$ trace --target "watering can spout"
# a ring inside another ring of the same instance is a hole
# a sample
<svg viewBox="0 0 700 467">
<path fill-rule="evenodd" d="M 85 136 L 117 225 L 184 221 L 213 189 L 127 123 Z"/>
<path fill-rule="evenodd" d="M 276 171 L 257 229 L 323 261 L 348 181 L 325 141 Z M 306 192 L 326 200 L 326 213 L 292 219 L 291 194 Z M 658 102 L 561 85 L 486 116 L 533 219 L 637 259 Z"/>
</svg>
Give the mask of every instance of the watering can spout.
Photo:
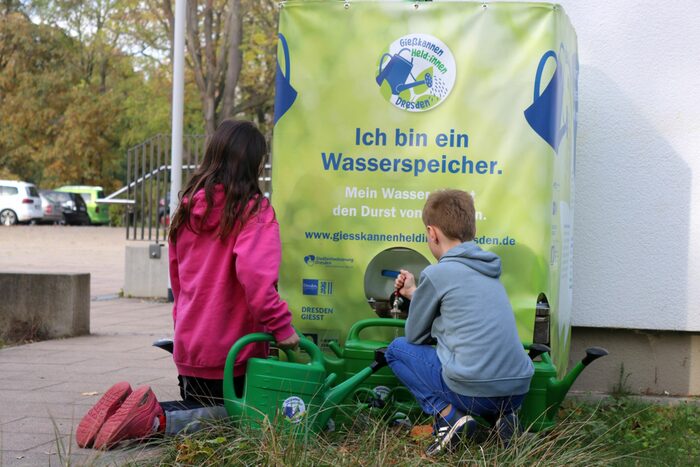
<svg viewBox="0 0 700 467">
<path fill-rule="evenodd" d="M 592 347 L 587 349 L 586 350 L 586 356 L 582 361 L 583 366 L 586 366 L 597 359 L 608 355 L 610 353 L 606 349 L 599 347 Z"/>
<path fill-rule="evenodd" d="M 531 360 L 533 360 L 542 354 L 551 352 L 551 349 L 547 345 L 535 343 L 530 345 L 528 355 Z"/>
<path fill-rule="evenodd" d="M 386 348 L 382 348 L 375 351 L 375 361 L 369 366 L 360 371 L 350 378 L 332 388 L 326 392 L 324 396 L 325 402 L 325 406 L 331 406 L 340 405 L 342 401 L 348 397 L 365 379 L 382 368 L 387 365 L 384 355 Z"/>
<path fill-rule="evenodd" d="M 586 356 L 567 374 L 561 380 L 557 380 L 557 371 L 550 355 L 550 350 L 547 345 L 537 344 L 526 344 L 525 346 L 532 360 L 539 359 L 533 362 L 535 369 L 528 393 L 522 405 L 520 413 L 520 419 L 524 426 L 530 431 L 536 432 L 546 430 L 554 426 L 556 416 L 560 406 L 574 382 L 585 367 L 595 360 L 608 354 L 607 350 L 601 348 L 593 347 L 586 350 Z"/>
<path fill-rule="evenodd" d="M 557 381 L 555 380 L 551 381 L 551 386 L 552 402 L 559 403 L 563 400 L 565 396 L 577 378 L 586 366 L 597 359 L 608 355 L 608 351 L 606 349 L 598 347 L 593 347 L 586 349 L 586 356 L 566 375 L 562 379 Z"/>
</svg>

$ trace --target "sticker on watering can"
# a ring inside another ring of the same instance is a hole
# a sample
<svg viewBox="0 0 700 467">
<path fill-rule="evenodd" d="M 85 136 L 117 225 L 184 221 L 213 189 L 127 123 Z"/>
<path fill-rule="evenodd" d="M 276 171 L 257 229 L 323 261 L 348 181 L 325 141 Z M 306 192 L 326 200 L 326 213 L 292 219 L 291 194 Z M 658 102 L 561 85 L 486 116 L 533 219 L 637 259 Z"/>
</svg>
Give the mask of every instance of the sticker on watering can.
<svg viewBox="0 0 700 467">
<path fill-rule="evenodd" d="M 396 107 L 411 112 L 424 112 L 437 106 L 447 98 L 455 84 L 456 70 L 455 62 L 452 52 L 442 41 L 430 35 L 424 34 L 409 34 L 394 41 L 389 47 L 388 53 L 384 53 L 379 59 L 376 77 L 376 82 L 383 97 Z"/>
<path fill-rule="evenodd" d="M 388 387 L 379 385 L 381 386 L 376 386 L 373 391 L 378 398 L 383 401 L 386 401 L 391 391 Z"/>
<path fill-rule="evenodd" d="M 304 401 L 300 398 L 296 396 L 291 396 L 283 401 L 282 405 L 283 413 L 286 419 L 291 423 L 296 424 L 301 422 L 305 413 L 306 409 Z"/>
</svg>

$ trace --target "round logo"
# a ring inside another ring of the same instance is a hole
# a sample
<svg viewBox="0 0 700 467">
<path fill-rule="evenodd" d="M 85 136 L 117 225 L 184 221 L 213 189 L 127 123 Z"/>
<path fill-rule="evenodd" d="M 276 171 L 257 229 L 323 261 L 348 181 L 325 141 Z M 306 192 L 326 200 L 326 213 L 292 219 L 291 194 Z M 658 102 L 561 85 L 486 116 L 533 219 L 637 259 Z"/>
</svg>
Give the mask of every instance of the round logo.
<svg viewBox="0 0 700 467">
<path fill-rule="evenodd" d="M 379 385 L 381 386 L 376 386 L 373 391 L 378 398 L 383 401 L 387 401 L 387 399 L 390 393 L 390 389 L 388 387 Z"/>
<path fill-rule="evenodd" d="M 285 417 L 290 423 L 296 424 L 301 422 L 306 410 L 304 401 L 300 398 L 296 396 L 291 396 L 283 401 L 282 406 L 282 410 Z"/>
<path fill-rule="evenodd" d="M 408 34 L 394 41 L 389 47 L 388 51 L 379 58 L 376 81 L 383 97 L 396 107 L 411 112 L 422 112 L 432 109 L 445 100 L 455 84 L 456 68 L 454 58 L 448 47 L 440 40 L 430 35 L 424 34 Z"/>
</svg>

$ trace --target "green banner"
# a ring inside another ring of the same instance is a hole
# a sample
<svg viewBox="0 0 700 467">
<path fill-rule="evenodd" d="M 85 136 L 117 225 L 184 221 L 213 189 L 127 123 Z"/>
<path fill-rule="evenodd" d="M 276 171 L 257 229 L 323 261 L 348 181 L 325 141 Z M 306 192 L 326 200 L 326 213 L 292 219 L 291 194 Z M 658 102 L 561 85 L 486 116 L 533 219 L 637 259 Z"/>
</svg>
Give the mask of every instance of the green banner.
<svg viewBox="0 0 700 467">
<path fill-rule="evenodd" d="M 512 304 L 522 341 L 532 341 L 535 306 L 540 294 L 546 296 L 552 311 L 551 336 L 554 357 L 561 371 L 566 365 L 569 344 L 577 62 L 576 35 L 561 7 L 542 3 L 382 2 L 286 1 L 280 14 L 273 150 L 273 196 L 284 246 L 279 291 L 293 309 L 295 325 L 323 343 L 329 339 L 343 339 L 352 323 L 386 311 L 396 269 L 406 267 L 416 274 L 434 260 L 427 247 L 420 213 L 429 191 L 455 187 L 473 193 L 477 211 L 477 243 L 502 256 L 503 280 Z"/>
</svg>

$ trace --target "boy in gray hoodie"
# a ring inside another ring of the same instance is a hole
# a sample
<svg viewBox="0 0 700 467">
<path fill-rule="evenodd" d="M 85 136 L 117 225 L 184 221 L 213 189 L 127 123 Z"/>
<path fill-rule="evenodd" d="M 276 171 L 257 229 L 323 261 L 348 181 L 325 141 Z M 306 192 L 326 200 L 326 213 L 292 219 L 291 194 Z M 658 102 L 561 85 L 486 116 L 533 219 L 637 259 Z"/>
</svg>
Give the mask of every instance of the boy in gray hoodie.
<svg viewBox="0 0 700 467">
<path fill-rule="evenodd" d="M 534 368 L 519 339 L 511 306 L 504 288 L 500 281 L 501 263 L 497 254 L 481 250 L 475 242 L 475 211 L 472 197 L 468 193 L 457 190 L 442 190 L 431 193 L 424 207 L 422 217 L 427 230 L 428 246 L 438 262 L 423 270 L 418 287 L 411 272 L 403 270 L 396 280 L 396 290 L 411 301 L 404 336 L 394 340 L 387 349 L 386 358 L 391 369 L 413 394 L 425 412 L 435 417 L 434 431 L 436 438 L 426 451 L 429 456 L 451 448 L 462 435 L 471 435 L 476 428 L 475 415 L 495 420 L 498 434 L 507 443 L 518 423 L 515 413 L 528 390 Z"/>
</svg>

